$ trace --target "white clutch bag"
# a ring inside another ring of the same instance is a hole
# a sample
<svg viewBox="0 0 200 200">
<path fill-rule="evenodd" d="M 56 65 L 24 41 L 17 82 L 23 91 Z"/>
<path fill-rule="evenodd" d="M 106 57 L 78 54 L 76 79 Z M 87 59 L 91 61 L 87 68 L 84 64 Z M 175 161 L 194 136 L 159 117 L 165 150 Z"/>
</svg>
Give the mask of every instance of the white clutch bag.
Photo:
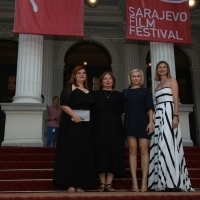
<svg viewBox="0 0 200 200">
<path fill-rule="evenodd" d="M 75 114 L 83 118 L 83 121 L 90 121 L 90 110 L 73 110 Z M 75 121 L 73 120 L 75 119 L 71 118 L 72 121 Z"/>
</svg>

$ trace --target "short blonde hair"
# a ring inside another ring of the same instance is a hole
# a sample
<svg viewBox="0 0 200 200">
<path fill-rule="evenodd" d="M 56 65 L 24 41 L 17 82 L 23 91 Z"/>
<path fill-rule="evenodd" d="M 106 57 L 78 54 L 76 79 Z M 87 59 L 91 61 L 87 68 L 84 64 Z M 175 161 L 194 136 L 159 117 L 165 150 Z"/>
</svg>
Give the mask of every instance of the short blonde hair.
<svg viewBox="0 0 200 200">
<path fill-rule="evenodd" d="M 132 73 L 136 72 L 140 72 L 141 76 L 140 86 L 142 86 L 144 83 L 144 75 L 142 70 L 138 69 L 133 69 L 130 73 L 128 77 L 128 82 L 129 86 L 133 86 L 132 85 L 131 77 Z"/>
<path fill-rule="evenodd" d="M 157 74 L 157 70 L 160 64 L 166 64 L 167 68 L 167 72 L 168 70 L 167 74 L 167 78 L 171 78 L 171 74 L 169 64 L 165 61 L 159 61 L 156 66 L 154 77 L 154 80 L 157 81 L 161 81 L 161 79 L 158 73 Z"/>
</svg>

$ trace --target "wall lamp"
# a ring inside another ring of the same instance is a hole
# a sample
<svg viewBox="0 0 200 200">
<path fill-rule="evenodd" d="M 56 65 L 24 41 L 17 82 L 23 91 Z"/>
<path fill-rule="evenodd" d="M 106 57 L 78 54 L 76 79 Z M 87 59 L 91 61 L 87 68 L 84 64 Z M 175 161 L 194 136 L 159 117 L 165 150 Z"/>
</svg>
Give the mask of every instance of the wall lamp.
<svg viewBox="0 0 200 200">
<path fill-rule="evenodd" d="M 189 0 L 189 8 L 190 10 L 194 10 L 198 5 L 198 0 Z"/>
<path fill-rule="evenodd" d="M 97 7 L 99 5 L 100 1 L 101 0 L 85 0 L 86 5 L 92 8 Z"/>
</svg>

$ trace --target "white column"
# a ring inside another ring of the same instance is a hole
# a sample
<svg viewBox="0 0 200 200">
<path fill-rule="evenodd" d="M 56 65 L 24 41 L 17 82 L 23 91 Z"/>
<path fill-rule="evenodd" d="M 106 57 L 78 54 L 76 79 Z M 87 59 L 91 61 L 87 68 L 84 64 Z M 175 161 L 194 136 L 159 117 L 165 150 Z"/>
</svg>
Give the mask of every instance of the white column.
<svg viewBox="0 0 200 200">
<path fill-rule="evenodd" d="M 154 42 L 150 42 L 151 61 L 151 65 L 152 83 L 152 92 L 154 97 L 154 88 L 155 88 L 157 84 L 155 80 L 154 82 L 154 77 L 156 65 L 159 61 L 165 61 L 169 64 L 171 75 L 172 77 L 176 78 L 175 63 L 174 49 L 174 45 L 171 43 Z"/>
<path fill-rule="evenodd" d="M 19 46 L 18 53 L 17 72 L 16 89 L 16 93 L 13 99 L 13 103 L 41 103 L 42 99 L 41 98 L 42 73 L 42 69 L 43 47 L 43 36 L 36 35 L 20 34 L 19 37 Z"/>
<path fill-rule="evenodd" d="M 44 114 L 46 108 L 45 104 L 41 104 L 42 100 L 41 98 L 42 76 L 42 70 L 43 48 L 43 36 L 34 35 L 20 34 L 19 37 L 19 43 L 18 56 L 17 71 L 16 92 L 13 103 L 5 103 L 1 104 L 1 108 L 6 115 L 5 132 L 4 141 L 2 142 L 2 146 L 43 146 L 44 138 L 44 125 L 45 121 Z"/>
<path fill-rule="evenodd" d="M 130 72 L 134 69 L 139 68 L 139 56 L 138 45 L 136 41 L 134 42 L 132 42 L 125 44 L 125 73 L 124 71 L 125 79 L 125 85 L 127 88 L 128 80 L 128 76 Z"/>
<path fill-rule="evenodd" d="M 52 85 L 53 79 L 52 81 L 53 63 L 53 42 L 54 41 L 45 39 L 44 42 L 43 60 L 43 65 L 42 72 L 43 70 L 42 77 L 42 93 L 44 96 L 44 103 L 48 105 L 51 105 L 52 103 Z"/>
</svg>

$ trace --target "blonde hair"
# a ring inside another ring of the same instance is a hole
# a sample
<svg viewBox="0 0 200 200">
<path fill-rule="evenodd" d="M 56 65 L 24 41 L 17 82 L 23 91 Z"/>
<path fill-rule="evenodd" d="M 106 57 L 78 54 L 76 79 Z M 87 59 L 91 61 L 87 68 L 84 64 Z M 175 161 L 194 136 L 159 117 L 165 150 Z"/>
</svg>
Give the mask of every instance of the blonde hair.
<svg viewBox="0 0 200 200">
<path fill-rule="evenodd" d="M 131 77 L 132 73 L 136 72 L 140 72 L 141 78 L 140 85 L 141 87 L 144 83 L 144 75 L 142 70 L 138 69 L 133 69 L 130 73 L 128 77 L 128 82 L 129 86 L 133 86 L 132 85 Z"/>
<path fill-rule="evenodd" d="M 167 68 L 167 78 L 171 78 L 171 74 L 169 64 L 165 61 L 159 61 L 156 66 L 154 77 L 154 80 L 157 81 L 161 81 L 159 74 L 158 75 L 157 70 L 160 64 L 166 64 Z"/>
</svg>

